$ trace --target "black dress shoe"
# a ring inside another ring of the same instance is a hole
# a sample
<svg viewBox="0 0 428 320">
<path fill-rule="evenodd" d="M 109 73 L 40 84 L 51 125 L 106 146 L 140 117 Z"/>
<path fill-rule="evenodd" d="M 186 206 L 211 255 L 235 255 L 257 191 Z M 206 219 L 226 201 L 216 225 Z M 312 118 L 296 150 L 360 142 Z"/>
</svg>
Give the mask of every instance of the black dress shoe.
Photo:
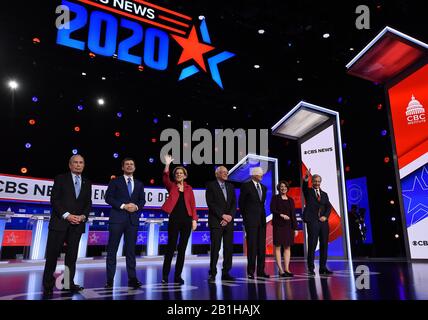
<svg viewBox="0 0 428 320">
<path fill-rule="evenodd" d="M 332 275 L 333 273 L 333 272 L 327 269 L 323 269 L 319 271 L 319 274 L 322 275 Z"/>
<path fill-rule="evenodd" d="M 312 276 L 315 276 L 315 274 L 314 270 L 308 270 L 308 272 L 307 273 Z"/>
<path fill-rule="evenodd" d="M 211 283 L 215 283 L 216 281 L 216 276 L 212 275 L 210 275 L 208 279 L 208 282 Z"/>
<path fill-rule="evenodd" d="M 254 280 L 255 278 L 253 274 L 248 274 L 248 279 L 250 279 Z"/>
<path fill-rule="evenodd" d="M 257 277 L 260 278 L 270 278 L 270 275 L 266 274 L 267 273 L 263 273 L 261 274 L 257 274 Z"/>
<path fill-rule="evenodd" d="M 53 288 L 44 288 L 43 292 L 43 296 L 44 298 L 48 298 L 52 296 L 53 294 Z"/>
<path fill-rule="evenodd" d="M 107 281 L 107 282 L 104 287 L 106 289 L 112 289 L 113 287 L 113 281 Z"/>
<path fill-rule="evenodd" d="M 174 282 L 179 284 L 180 285 L 184 285 L 184 280 L 180 277 L 175 277 L 174 280 Z"/>
<path fill-rule="evenodd" d="M 285 278 L 289 278 L 294 277 L 294 274 L 290 272 L 285 271 L 285 273 L 284 271 L 281 275 L 280 273 L 280 277 Z"/>
<path fill-rule="evenodd" d="M 85 287 L 83 287 L 79 285 L 74 284 L 70 286 L 70 290 L 68 290 L 74 293 L 79 292 L 85 289 L 83 288 Z"/>
<path fill-rule="evenodd" d="M 233 277 L 228 274 L 223 274 L 221 279 L 225 281 L 234 281 L 236 280 L 235 277 Z"/>
<path fill-rule="evenodd" d="M 141 287 L 142 285 L 142 283 L 136 279 L 132 279 L 128 281 L 128 286 L 134 288 L 132 289 L 137 289 Z"/>
</svg>

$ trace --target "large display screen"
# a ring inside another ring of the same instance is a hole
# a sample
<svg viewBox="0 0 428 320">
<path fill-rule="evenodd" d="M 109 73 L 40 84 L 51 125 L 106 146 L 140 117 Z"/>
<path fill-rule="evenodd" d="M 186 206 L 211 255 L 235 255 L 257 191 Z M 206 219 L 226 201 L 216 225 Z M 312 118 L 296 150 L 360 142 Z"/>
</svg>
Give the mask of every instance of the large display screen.
<svg viewBox="0 0 428 320">
<path fill-rule="evenodd" d="M 400 175 L 405 221 L 407 229 L 410 253 L 412 259 L 428 259 L 428 166 L 428 121 L 426 117 L 426 108 L 428 104 L 428 65 L 425 65 L 412 74 L 388 89 L 396 151 L 398 160 L 398 167 Z"/>
</svg>

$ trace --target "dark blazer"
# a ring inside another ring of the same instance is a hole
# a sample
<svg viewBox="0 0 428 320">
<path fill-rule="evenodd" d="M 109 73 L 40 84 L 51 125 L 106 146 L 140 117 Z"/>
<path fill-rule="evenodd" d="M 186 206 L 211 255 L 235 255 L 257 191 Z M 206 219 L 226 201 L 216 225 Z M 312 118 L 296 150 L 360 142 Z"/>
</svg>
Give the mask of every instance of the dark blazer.
<svg viewBox="0 0 428 320">
<path fill-rule="evenodd" d="M 225 181 L 225 185 L 227 196 L 227 202 L 224 196 L 223 192 L 217 180 L 215 180 L 207 183 L 205 196 L 206 200 L 209 210 L 208 222 L 210 228 L 221 228 L 222 215 L 224 214 L 231 215 L 234 219 L 236 211 L 236 196 L 233 184 Z M 229 224 L 233 225 L 233 221 Z"/>
<path fill-rule="evenodd" d="M 320 189 L 320 201 L 317 200 L 316 194 L 314 189 L 308 187 L 308 182 L 303 181 L 302 190 L 304 195 L 305 201 L 305 207 L 303 213 L 303 222 L 311 222 L 318 221 L 320 216 L 324 216 L 328 219 L 332 208 L 327 193 Z"/>
<path fill-rule="evenodd" d="M 241 185 L 239 201 L 239 207 L 241 214 L 243 218 L 244 226 L 248 228 L 251 227 L 266 226 L 266 214 L 264 204 L 265 204 L 267 188 L 262 184 L 260 183 L 262 191 L 262 200 L 259 199 L 258 192 L 252 180 Z"/>
<path fill-rule="evenodd" d="M 128 191 L 127 182 L 123 175 L 119 177 L 110 181 L 105 196 L 105 200 L 112 208 L 110 211 L 109 223 L 125 223 L 130 217 L 132 225 L 138 225 L 140 216 L 146 201 L 145 200 L 145 196 L 143 183 L 137 179 L 133 178 L 134 182 L 134 187 L 132 195 L 130 197 Z M 133 203 L 138 206 L 138 212 L 130 213 L 125 210 L 120 209 L 122 204 L 127 204 L 129 203 Z"/>
<path fill-rule="evenodd" d="M 71 172 L 59 175 L 55 177 L 50 200 L 52 207 L 52 212 L 49 227 L 50 230 L 61 231 L 66 231 L 69 225 L 76 229 L 76 232 L 85 233 L 85 223 L 81 223 L 78 225 L 73 225 L 65 219 L 63 219 L 63 215 L 67 212 L 76 215 L 85 215 L 87 221 L 92 204 L 91 196 L 92 186 L 91 182 L 82 176 L 81 179 L 81 190 L 78 198 L 76 200 L 76 196 L 74 187 L 74 183 Z"/>
<path fill-rule="evenodd" d="M 297 221 L 295 211 L 295 204 L 293 199 L 289 196 L 288 196 L 290 203 L 290 212 L 286 212 L 282 207 L 283 200 L 280 194 L 277 194 L 272 197 L 270 205 L 270 209 L 273 217 L 272 222 L 273 227 L 281 227 L 290 225 L 293 230 L 297 230 L 298 224 L 297 226 Z M 280 214 L 285 214 L 289 216 L 291 220 L 286 220 L 281 217 Z"/>
</svg>

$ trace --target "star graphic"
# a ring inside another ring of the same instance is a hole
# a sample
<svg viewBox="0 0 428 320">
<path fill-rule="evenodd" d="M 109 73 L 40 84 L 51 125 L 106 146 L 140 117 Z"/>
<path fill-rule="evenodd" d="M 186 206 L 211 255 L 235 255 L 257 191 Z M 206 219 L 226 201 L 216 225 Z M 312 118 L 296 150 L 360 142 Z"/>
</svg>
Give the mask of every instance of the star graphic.
<svg viewBox="0 0 428 320">
<path fill-rule="evenodd" d="M 187 61 L 193 59 L 206 73 L 207 71 L 206 66 L 202 55 L 214 49 L 214 47 L 200 42 L 199 41 L 195 26 L 193 26 L 188 38 L 181 37 L 176 35 L 172 35 L 173 39 L 184 49 L 177 64 L 181 64 Z"/>
<path fill-rule="evenodd" d="M 99 238 L 96 233 L 92 233 L 90 236 L 90 243 L 98 243 L 98 240 Z"/>
<path fill-rule="evenodd" d="M 10 243 L 14 243 L 18 242 L 16 240 L 16 236 L 14 232 L 13 232 L 9 234 L 7 238 L 7 241 L 5 242 Z"/>
<path fill-rule="evenodd" d="M 202 236 L 202 241 L 204 242 L 208 242 L 209 238 L 207 234 L 208 233 L 204 233 Z"/>
<path fill-rule="evenodd" d="M 421 220 L 420 212 L 424 213 L 428 213 L 428 198 L 427 194 L 428 188 L 423 185 L 420 177 L 415 176 L 413 182 L 413 187 L 409 190 L 402 190 L 403 197 L 408 200 L 406 211 L 406 215 L 409 216 L 411 213 L 411 225 Z"/>
</svg>

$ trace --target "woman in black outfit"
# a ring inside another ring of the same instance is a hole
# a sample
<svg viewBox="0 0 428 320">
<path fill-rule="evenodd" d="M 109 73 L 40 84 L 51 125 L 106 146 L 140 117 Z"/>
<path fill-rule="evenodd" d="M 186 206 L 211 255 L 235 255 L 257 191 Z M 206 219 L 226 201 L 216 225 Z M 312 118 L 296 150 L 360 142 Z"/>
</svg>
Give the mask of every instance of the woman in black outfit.
<svg viewBox="0 0 428 320">
<path fill-rule="evenodd" d="M 289 267 L 291 252 L 291 247 L 294 243 L 294 238 L 297 234 L 297 222 L 295 214 L 295 207 L 293 199 L 287 196 L 287 193 L 289 189 L 289 184 L 285 181 L 280 181 L 277 187 L 279 194 L 273 196 L 271 202 L 270 208 L 273 216 L 273 241 L 275 248 L 275 257 L 279 272 L 281 277 L 293 277 L 293 274 L 290 272 Z M 282 268 L 281 247 L 284 247 L 284 261 L 285 269 Z"/>
</svg>

